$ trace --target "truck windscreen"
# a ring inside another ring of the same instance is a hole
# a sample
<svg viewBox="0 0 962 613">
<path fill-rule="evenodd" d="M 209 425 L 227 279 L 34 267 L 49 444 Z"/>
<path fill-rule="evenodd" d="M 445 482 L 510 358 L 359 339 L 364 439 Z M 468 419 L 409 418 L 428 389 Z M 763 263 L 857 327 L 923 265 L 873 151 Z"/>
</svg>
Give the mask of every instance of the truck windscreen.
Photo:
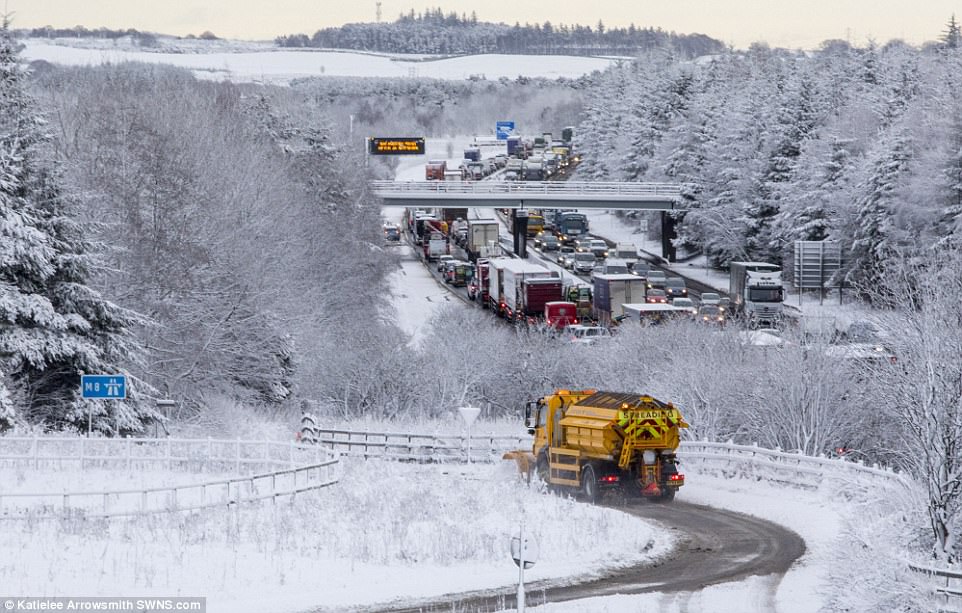
<svg viewBox="0 0 962 613">
<path fill-rule="evenodd" d="M 783 302 L 783 290 L 780 288 L 773 288 L 769 289 L 765 288 L 751 288 L 749 292 L 748 300 L 754 302 Z"/>
</svg>

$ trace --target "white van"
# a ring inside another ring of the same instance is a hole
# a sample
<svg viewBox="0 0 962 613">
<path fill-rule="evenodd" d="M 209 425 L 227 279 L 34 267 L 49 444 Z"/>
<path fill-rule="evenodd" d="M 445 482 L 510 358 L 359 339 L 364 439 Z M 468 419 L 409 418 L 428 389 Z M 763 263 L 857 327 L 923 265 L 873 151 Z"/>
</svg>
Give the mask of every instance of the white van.
<svg viewBox="0 0 962 613">
<path fill-rule="evenodd" d="M 613 257 L 624 261 L 630 270 L 638 260 L 638 248 L 634 244 L 628 243 L 617 243 L 614 250 Z"/>
</svg>

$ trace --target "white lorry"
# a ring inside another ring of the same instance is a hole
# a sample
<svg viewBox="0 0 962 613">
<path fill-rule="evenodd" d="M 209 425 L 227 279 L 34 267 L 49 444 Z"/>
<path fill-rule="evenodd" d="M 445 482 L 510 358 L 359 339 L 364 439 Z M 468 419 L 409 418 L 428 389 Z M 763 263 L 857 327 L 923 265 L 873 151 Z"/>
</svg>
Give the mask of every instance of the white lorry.
<svg viewBox="0 0 962 613">
<path fill-rule="evenodd" d="M 500 227 L 497 221 L 492 219 L 484 220 L 468 220 L 468 230 L 465 249 L 471 262 L 475 262 L 479 258 L 486 258 L 498 256 L 501 252 L 499 241 L 499 231 Z"/>
<path fill-rule="evenodd" d="M 613 257 L 622 260 L 624 260 L 631 271 L 638 260 L 638 248 L 634 244 L 628 243 L 616 243 Z"/>
<path fill-rule="evenodd" d="M 750 326 L 776 328 L 783 311 L 784 291 L 781 278 L 781 267 L 766 262 L 730 262 L 730 296 L 733 313 L 744 317 Z"/>
</svg>

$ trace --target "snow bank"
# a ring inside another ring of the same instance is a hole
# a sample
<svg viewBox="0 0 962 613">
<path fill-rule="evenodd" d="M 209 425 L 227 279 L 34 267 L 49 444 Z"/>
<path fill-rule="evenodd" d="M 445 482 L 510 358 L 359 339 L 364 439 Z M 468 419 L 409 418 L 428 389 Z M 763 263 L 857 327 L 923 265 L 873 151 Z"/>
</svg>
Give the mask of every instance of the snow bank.
<svg viewBox="0 0 962 613">
<path fill-rule="evenodd" d="M 71 521 L 39 522 L 22 529 L 0 531 L 0 558 L 18 560 L 17 564 L 0 565 L 0 583 L 11 593 L 46 595 L 207 595 L 209 611 L 247 612 L 301 610 L 318 606 L 335 608 L 512 585 L 517 571 L 508 554 L 509 539 L 524 514 L 528 519 L 526 531 L 539 539 L 541 559 L 526 575 L 532 580 L 575 576 L 593 570 L 633 564 L 668 552 L 672 543 L 634 516 L 538 492 L 520 483 L 510 465 L 455 467 L 407 465 L 374 461 L 358 461 L 347 464 L 340 486 L 298 498 L 297 502 L 186 515 L 149 517 L 108 523 Z"/>
</svg>

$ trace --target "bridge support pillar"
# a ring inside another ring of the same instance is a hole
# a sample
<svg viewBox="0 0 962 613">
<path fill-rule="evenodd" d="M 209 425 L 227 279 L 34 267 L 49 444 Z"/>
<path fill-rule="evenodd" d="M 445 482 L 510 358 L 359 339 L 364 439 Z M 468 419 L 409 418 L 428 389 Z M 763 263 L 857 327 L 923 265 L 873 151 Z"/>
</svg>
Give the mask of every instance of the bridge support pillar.
<svg viewBox="0 0 962 613">
<path fill-rule="evenodd" d="M 670 215 L 668 211 L 661 211 L 661 227 L 662 257 L 669 262 L 676 262 L 676 249 L 672 242 L 677 237 L 676 228 L 676 220 Z"/>
<path fill-rule="evenodd" d="M 512 209 L 512 227 L 514 252 L 519 258 L 526 259 L 526 243 L 528 214 L 527 210 L 521 209 Z"/>
</svg>

